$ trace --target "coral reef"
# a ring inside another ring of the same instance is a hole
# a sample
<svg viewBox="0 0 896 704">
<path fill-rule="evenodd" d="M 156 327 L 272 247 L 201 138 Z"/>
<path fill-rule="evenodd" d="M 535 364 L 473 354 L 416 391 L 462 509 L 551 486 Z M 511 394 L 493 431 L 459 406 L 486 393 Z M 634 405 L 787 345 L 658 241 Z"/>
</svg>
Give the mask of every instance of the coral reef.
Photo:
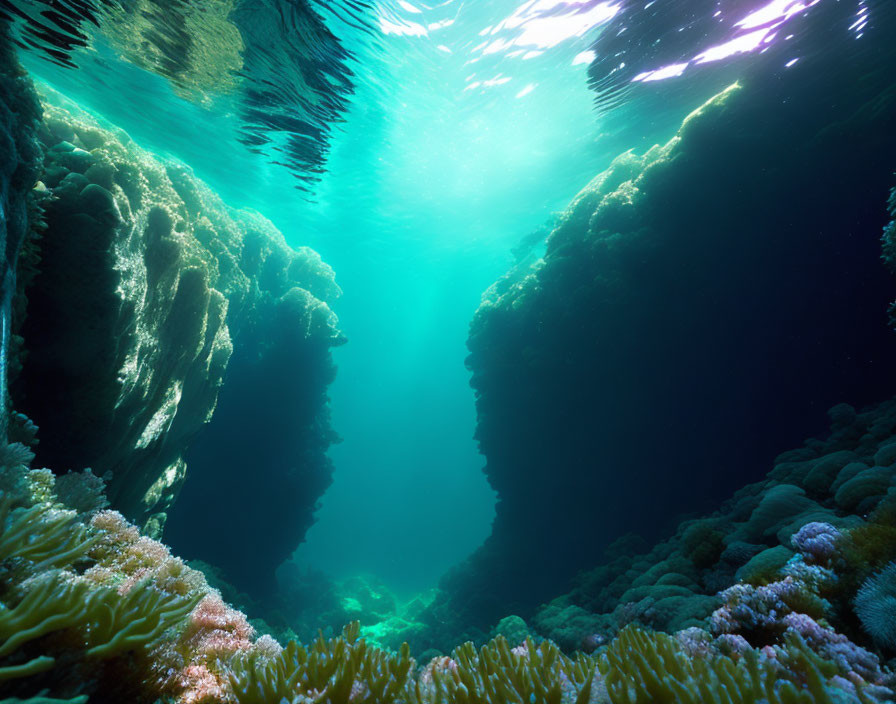
<svg viewBox="0 0 896 704">
<path fill-rule="evenodd" d="M 729 592 L 716 620 L 728 625 L 711 632 L 691 627 L 672 636 L 629 625 L 591 654 L 566 655 L 551 641 L 535 642 L 518 616 L 505 620 L 500 628 L 517 639 L 516 644 L 500 634 L 479 648 L 468 642 L 424 663 L 415 660 L 407 643 L 392 651 L 368 643 L 358 622 L 347 625 L 337 638 L 320 635 L 307 646 L 293 640 L 282 646 L 268 635 L 258 637 L 244 615 L 227 605 L 200 573 L 187 567 L 162 544 L 146 536 L 116 512 L 97 507 L 81 515 L 58 501 L 52 472 L 27 469 L 33 455 L 21 445 L 2 447 L 0 466 L 0 691 L 17 702 L 163 701 L 175 704 L 269 704 L 273 702 L 335 704 L 622 704 L 728 702 L 776 704 L 854 702 L 869 704 L 892 702 L 893 677 L 874 655 L 814 617 L 790 608 L 821 592 L 834 570 L 809 563 L 811 552 L 790 564 L 787 585 L 773 599 L 790 599 L 780 594 L 801 592 L 804 596 L 773 615 L 755 588 Z M 774 634 L 764 646 L 750 642 L 743 615 L 760 608 L 766 630 Z M 841 535 L 835 555 L 843 556 Z"/>
<path fill-rule="evenodd" d="M 846 71 L 836 49 L 808 77 L 775 79 L 759 73 L 717 95 L 685 120 L 676 136 L 640 154 L 624 152 L 574 199 L 547 239 L 545 255 L 532 266 L 517 268 L 486 292 L 470 328 L 468 362 L 477 399 L 479 447 L 486 458 L 485 474 L 499 497 L 491 535 L 481 549 L 445 577 L 431 619 L 438 629 L 454 613 L 458 633 L 477 625 L 483 632 L 509 611 L 528 618 L 536 604 L 551 597 L 617 537 L 635 529 L 653 541 L 670 527 L 679 512 L 706 511 L 745 482 L 761 479 L 771 458 L 823 428 L 823 410 L 846 399 L 858 407 L 879 401 L 896 380 L 891 363 L 896 341 L 886 324 L 886 305 L 892 297 L 892 280 L 881 261 L 877 237 L 887 217 L 880 203 L 891 186 L 896 147 L 891 125 L 896 96 L 887 68 L 894 60 L 891 46 L 875 58 L 855 56 Z M 776 487 L 742 530 L 741 541 L 755 547 L 773 538 L 769 532 L 786 528 L 781 511 L 802 521 L 832 477 L 838 477 L 837 508 L 860 515 L 888 481 L 888 472 L 869 461 L 841 476 L 840 458 L 833 457 L 801 485 Z M 706 564 L 750 548 L 729 543 L 723 556 L 719 536 L 709 524 L 700 529 L 710 540 L 693 537 L 693 560 Z M 666 583 L 658 601 L 687 596 L 692 578 L 671 563 L 667 568 L 681 583 Z M 755 571 L 787 557 L 780 549 L 749 568 Z M 573 534 L 578 544 L 574 550 L 558 549 Z M 858 65 L 867 80 L 853 81 Z"/>
<path fill-rule="evenodd" d="M 851 603 L 856 594 L 870 595 L 875 586 L 884 587 L 885 581 L 861 583 L 896 557 L 896 542 L 893 538 L 896 491 L 892 448 L 896 439 L 896 400 L 860 411 L 841 405 L 830 410 L 831 435 L 824 440 L 809 440 L 803 448 L 780 454 L 767 480 L 743 487 L 714 514 L 682 522 L 674 536 L 637 555 L 626 539 L 606 550 L 606 562 L 575 577 L 573 590 L 536 610 L 530 626 L 539 634 L 554 639 L 567 649 L 579 648 L 582 640 L 597 632 L 605 641 L 630 622 L 670 632 L 693 626 L 712 627 L 719 633 L 776 631 L 754 641 L 759 645 L 782 632 L 781 618 L 790 611 L 831 619 L 850 632 L 858 630 Z M 863 516 L 851 512 L 855 502 L 843 503 L 840 488 L 863 471 L 887 472 L 889 483 L 868 483 L 859 502 L 867 508 Z M 711 548 L 716 560 L 706 561 L 693 539 L 698 535 L 719 537 Z M 878 591 L 873 599 L 856 601 L 886 609 Z M 825 487 L 814 480 L 822 471 L 831 477 Z M 886 621 L 871 619 L 879 626 Z"/>
<path fill-rule="evenodd" d="M 241 584 L 271 583 L 274 568 L 300 542 L 311 522 L 314 506 L 330 481 L 331 467 L 324 453 L 335 437 L 329 429 L 326 390 L 334 374 L 329 348 L 344 341 L 328 304 L 340 294 L 331 270 L 309 248 L 290 249 L 280 232 L 258 214 L 231 209 L 181 165 L 163 162 L 143 151 L 127 137 L 47 91 L 38 136 L 45 152 L 39 201 L 43 228 L 38 242 L 39 262 L 22 299 L 20 371 L 11 389 L 15 406 L 41 427 L 38 461 L 57 468 L 88 467 L 107 479 L 110 504 L 158 537 L 187 473 L 186 448 L 191 447 L 196 479 L 184 496 L 190 510 L 228 512 L 228 501 L 243 520 L 213 524 L 214 537 L 195 531 L 183 545 L 185 551 L 217 561 Z M 251 540 L 260 513 L 266 517 L 264 548 L 245 552 L 254 560 L 233 559 L 232 544 Z M 249 464 L 272 481 L 254 482 L 250 495 L 243 472 Z M 193 439 L 212 416 L 227 372 L 218 414 L 196 446 Z M 205 494 L 210 472 L 215 472 L 217 495 Z M 257 445 L 269 447 L 264 464 L 258 463 Z M 253 426 L 246 420 L 245 407 L 254 407 Z"/>
</svg>

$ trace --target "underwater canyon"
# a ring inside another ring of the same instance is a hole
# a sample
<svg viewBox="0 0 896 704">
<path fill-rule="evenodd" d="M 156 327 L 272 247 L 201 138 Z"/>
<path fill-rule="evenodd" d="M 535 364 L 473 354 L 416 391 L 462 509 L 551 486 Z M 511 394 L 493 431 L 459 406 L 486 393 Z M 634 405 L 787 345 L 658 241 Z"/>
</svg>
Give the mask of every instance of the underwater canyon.
<svg viewBox="0 0 896 704">
<path fill-rule="evenodd" d="M 821 0 L 627 2 L 383 3 L 273 0 L 6 0 L 0 7 L 0 234 L 3 238 L 0 375 L 0 702 L 239 704 L 569 704 L 896 702 L 896 11 L 885 2 Z"/>
</svg>

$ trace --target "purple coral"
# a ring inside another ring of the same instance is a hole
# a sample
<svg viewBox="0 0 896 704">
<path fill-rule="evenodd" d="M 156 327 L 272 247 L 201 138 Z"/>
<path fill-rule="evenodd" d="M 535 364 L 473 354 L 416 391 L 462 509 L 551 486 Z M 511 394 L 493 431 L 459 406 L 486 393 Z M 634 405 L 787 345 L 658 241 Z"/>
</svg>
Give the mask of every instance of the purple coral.
<svg viewBox="0 0 896 704">
<path fill-rule="evenodd" d="M 799 597 L 802 585 L 791 577 L 765 586 L 757 587 L 747 584 L 737 584 L 719 594 L 726 602 L 710 616 L 710 624 L 712 632 L 717 635 L 768 629 L 777 629 L 782 617 L 792 611 L 787 602 L 792 602 Z"/>
<path fill-rule="evenodd" d="M 812 649 L 825 659 L 836 663 L 842 673 L 857 673 L 864 681 L 877 682 L 883 678 L 878 657 L 870 652 L 850 641 L 846 636 L 836 632 L 828 626 L 819 623 L 808 615 L 799 613 L 790 613 L 781 620 L 787 629 L 800 635 Z"/>
<path fill-rule="evenodd" d="M 828 564 L 838 551 L 838 544 L 842 537 L 841 532 L 831 524 L 824 522 L 812 522 L 803 526 L 797 533 L 792 536 L 792 544 L 803 556 L 808 563 L 816 563 Z"/>
</svg>

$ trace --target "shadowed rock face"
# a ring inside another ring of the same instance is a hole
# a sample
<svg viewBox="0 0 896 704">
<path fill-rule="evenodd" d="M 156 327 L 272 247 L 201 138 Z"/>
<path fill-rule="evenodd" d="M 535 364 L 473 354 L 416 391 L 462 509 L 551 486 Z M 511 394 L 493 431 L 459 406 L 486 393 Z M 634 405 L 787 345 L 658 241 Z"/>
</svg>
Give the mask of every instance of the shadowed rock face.
<svg viewBox="0 0 896 704">
<path fill-rule="evenodd" d="M 488 463 L 484 471 L 499 497 L 492 535 L 474 556 L 442 581 L 447 595 L 431 611 L 432 618 L 487 625 L 508 612 L 523 613 L 595 559 L 607 542 L 630 530 L 654 536 L 681 511 L 697 510 L 762 474 L 772 456 L 823 428 L 825 409 L 841 401 L 861 404 L 885 398 L 894 389 L 896 342 L 886 320 L 894 286 L 880 261 L 879 234 L 888 217 L 884 205 L 896 160 L 896 139 L 892 134 L 896 94 L 884 67 L 893 65 L 891 51 L 862 57 L 869 65 L 816 67 L 786 83 L 763 83 L 759 77 L 718 97 L 687 119 L 676 138 L 642 156 L 626 152 L 576 197 L 549 238 L 545 257 L 530 270 L 513 272 L 487 292 L 470 328 L 468 363 L 477 397 L 478 441 Z"/>
<path fill-rule="evenodd" d="M 312 250 L 288 248 L 280 232 L 258 214 L 231 209 L 180 165 L 157 161 L 119 132 L 109 130 L 76 109 L 57 106 L 47 101 L 39 136 L 45 150 L 42 205 L 46 227 L 40 236 L 37 272 L 26 292 L 28 313 L 21 330 L 24 339 L 23 370 L 14 387 L 14 403 L 41 427 L 38 462 L 61 469 L 91 467 L 100 476 L 108 473 L 111 504 L 157 535 L 188 471 L 185 453 L 199 430 L 212 418 L 221 385 L 227 377 L 224 416 L 238 408 L 240 418 L 264 418 L 257 409 L 271 402 L 266 393 L 313 388 L 300 407 L 281 407 L 283 432 L 293 440 L 288 465 L 276 465 L 286 479 L 280 490 L 285 510 L 266 524 L 230 522 L 227 527 L 245 529 L 248 541 L 273 532 L 283 544 L 295 547 L 312 521 L 313 504 L 328 484 L 330 468 L 324 454 L 331 440 L 324 392 L 334 373 L 329 348 L 343 341 L 327 302 L 340 294 L 331 271 Z M 268 449 L 247 424 L 228 430 L 228 452 L 194 450 L 202 506 L 218 515 L 218 538 L 227 537 L 220 516 L 250 515 L 268 502 L 267 489 L 252 478 L 254 459 Z M 281 377 L 276 388 L 271 376 L 263 389 L 250 370 L 258 366 Z M 279 559 L 267 565 L 260 556 L 253 567 L 273 570 Z M 189 545 L 204 557 L 202 540 Z M 214 483 L 217 492 L 203 493 Z"/>
<path fill-rule="evenodd" d="M 7 364 L 11 335 L 11 314 L 16 285 L 16 266 L 20 248 L 28 230 L 28 196 L 39 173 L 41 152 L 35 134 L 40 114 L 40 105 L 29 80 L 19 66 L 7 37 L 5 25 L 0 21 L 0 404 L 0 442 L 5 442 L 7 433 Z"/>
</svg>

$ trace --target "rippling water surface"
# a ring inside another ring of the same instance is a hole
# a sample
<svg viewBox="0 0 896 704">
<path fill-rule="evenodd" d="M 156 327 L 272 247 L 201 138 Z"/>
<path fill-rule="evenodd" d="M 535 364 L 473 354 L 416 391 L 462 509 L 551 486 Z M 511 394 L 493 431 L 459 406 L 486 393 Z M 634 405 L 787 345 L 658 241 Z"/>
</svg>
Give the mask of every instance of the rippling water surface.
<svg viewBox="0 0 896 704">
<path fill-rule="evenodd" d="M 276 222 L 292 244 L 314 246 L 333 267 L 346 294 L 336 308 L 351 343 L 338 351 L 339 377 L 332 390 L 334 426 L 347 439 L 333 450 L 337 478 L 299 557 L 333 572 L 377 571 L 408 590 L 432 583 L 447 567 L 464 557 L 487 534 L 493 506 L 473 440 L 474 406 L 464 365 L 466 329 L 481 294 L 512 262 L 538 246 L 554 214 L 619 152 L 665 140 L 688 111 L 733 80 L 799 80 L 830 47 L 852 41 L 855 52 L 874 51 L 878 18 L 891 0 L 454 0 L 424 3 L 417 0 L 1 0 L 1 13 L 11 20 L 27 66 L 36 76 L 125 129 L 144 146 L 186 162 L 233 204 L 255 207 Z M 375 523 L 377 532 L 359 532 L 356 526 Z"/>
</svg>

